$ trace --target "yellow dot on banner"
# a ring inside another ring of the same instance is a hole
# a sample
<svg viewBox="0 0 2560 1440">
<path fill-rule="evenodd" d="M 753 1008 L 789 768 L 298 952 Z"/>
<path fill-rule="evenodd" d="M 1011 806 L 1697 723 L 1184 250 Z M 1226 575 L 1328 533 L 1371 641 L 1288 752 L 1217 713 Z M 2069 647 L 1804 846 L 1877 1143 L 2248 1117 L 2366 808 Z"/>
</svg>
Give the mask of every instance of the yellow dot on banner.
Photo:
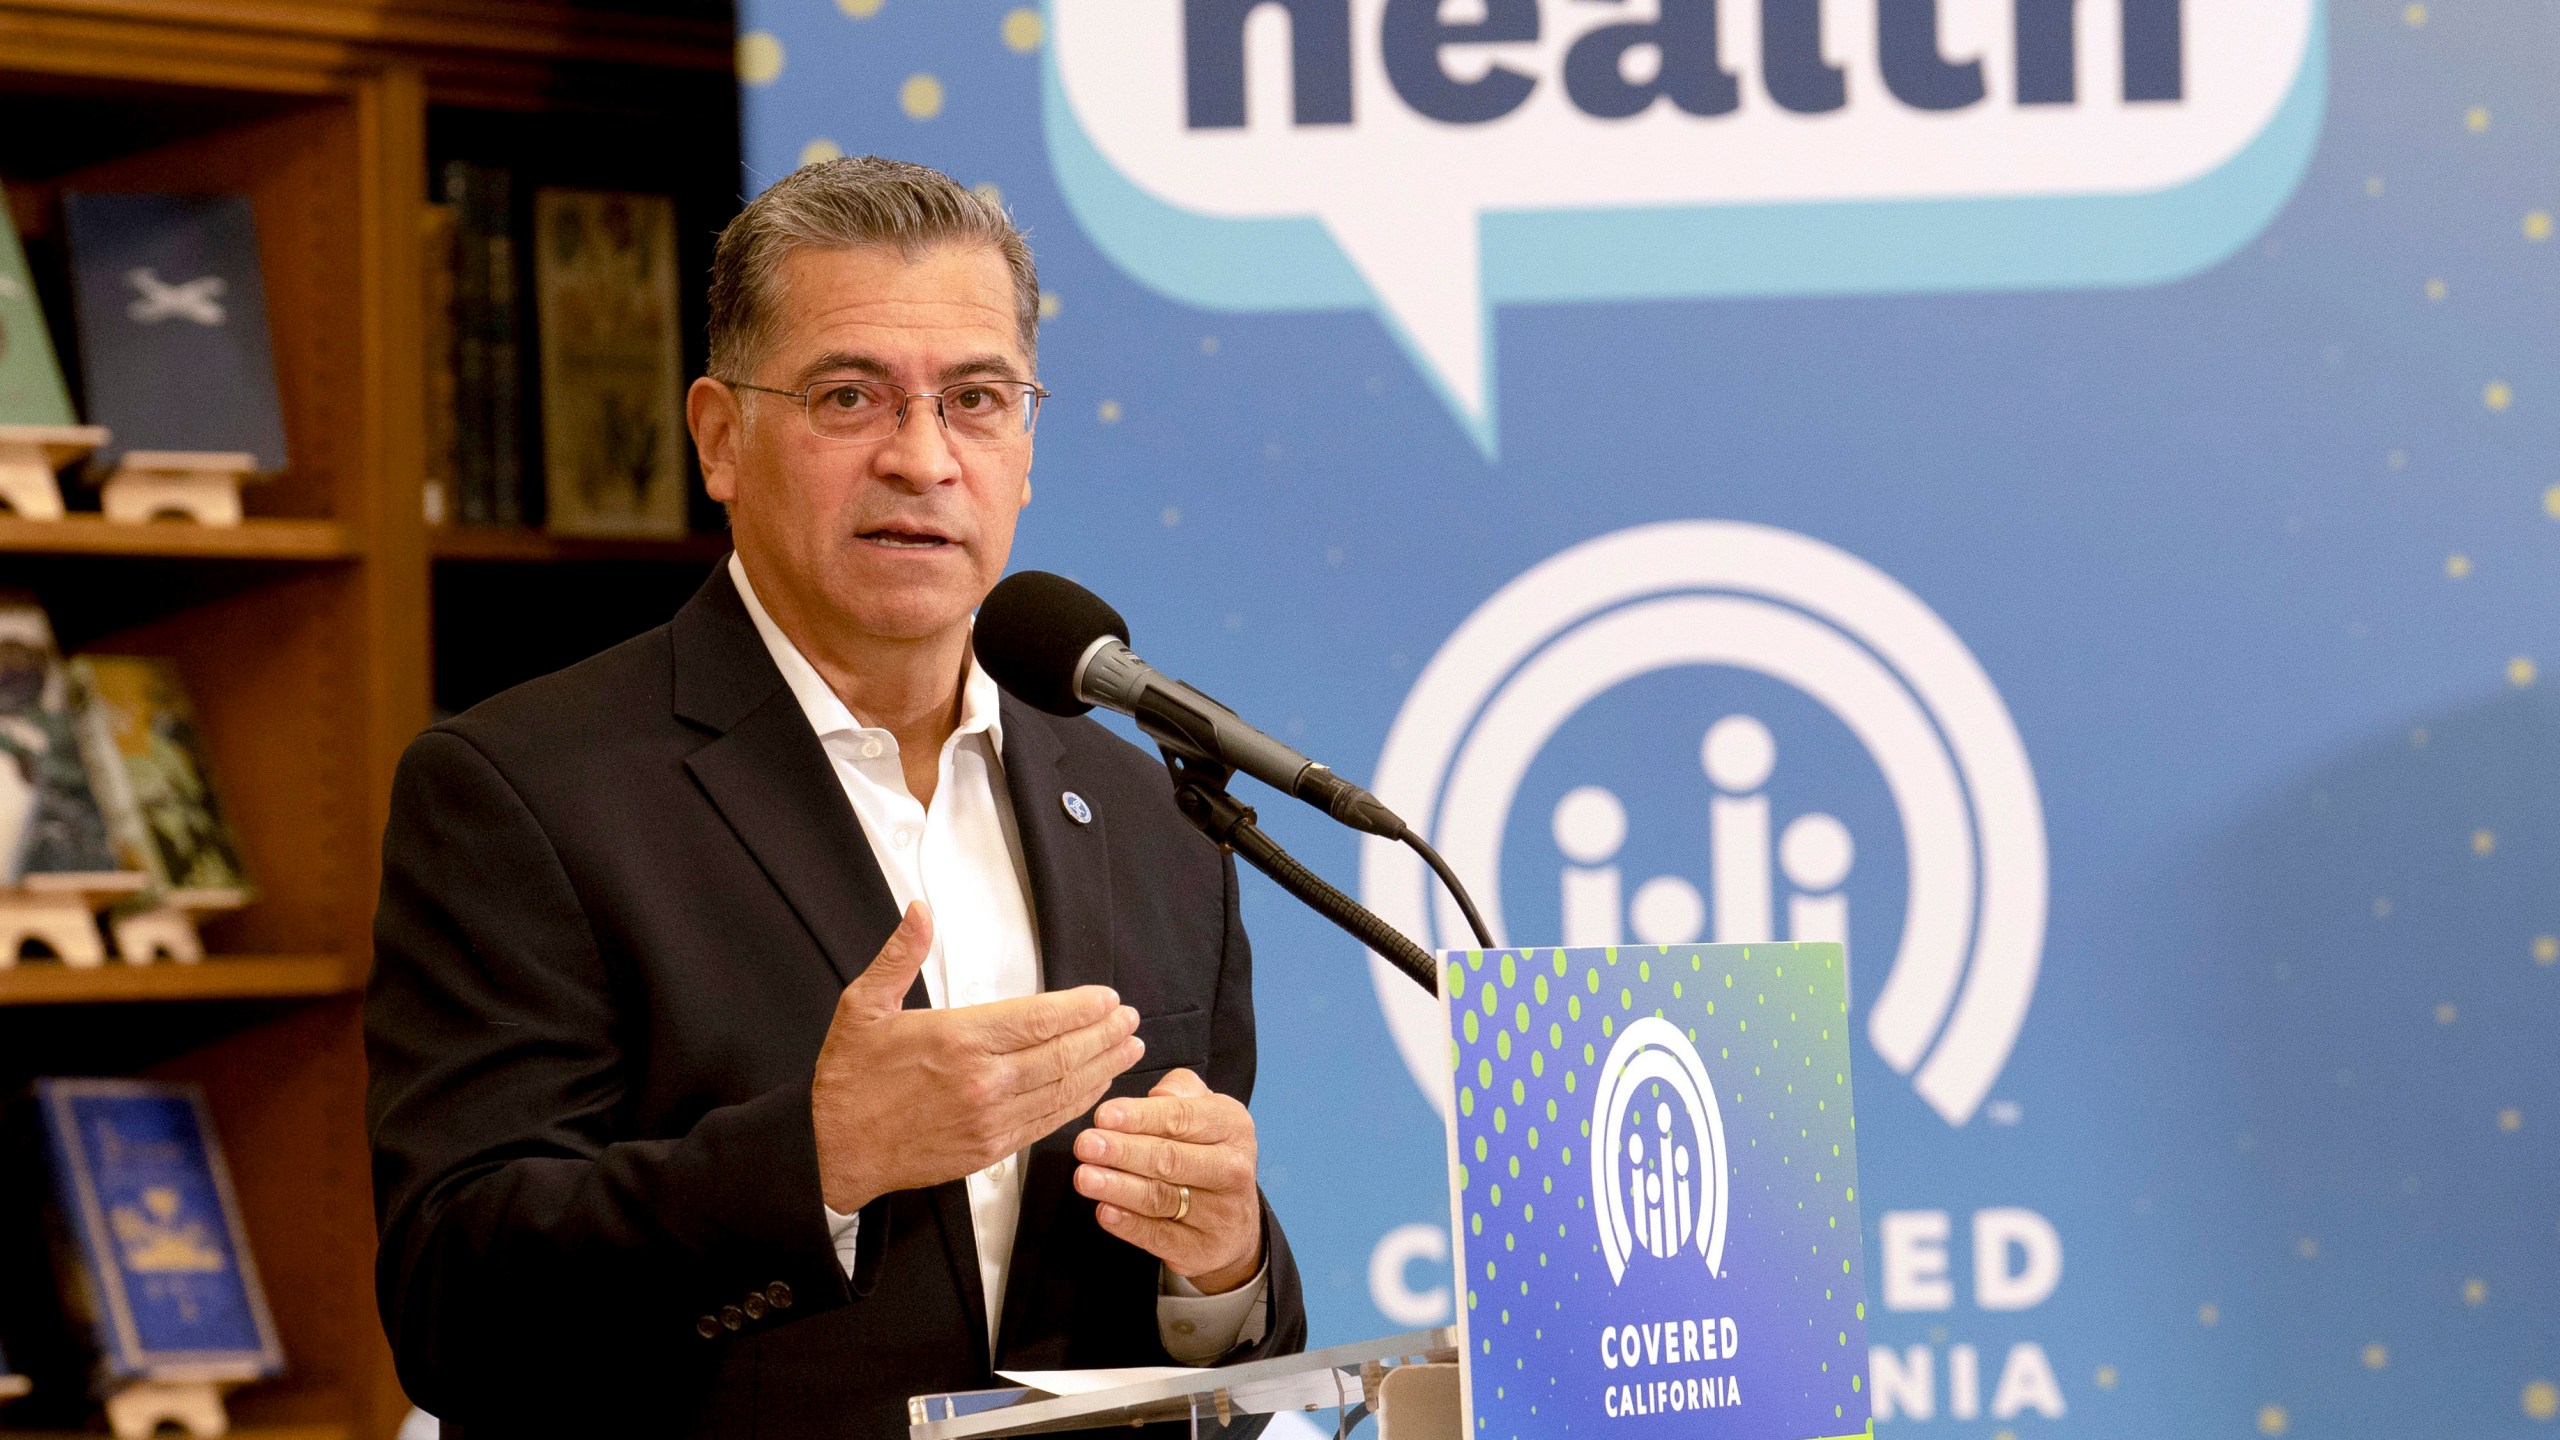
<svg viewBox="0 0 2560 1440">
<path fill-rule="evenodd" d="M 930 120 L 942 112 L 945 98 L 942 83 L 930 74 L 918 73 L 907 78 L 900 90 L 900 104 L 903 111 L 909 118 L 919 121 Z"/>
<path fill-rule="evenodd" d="M 2384 897 L 2378 897 L 2373 903 L 2373 913 L 2378 918 L 2387 918 L 2391 913 L 2392 908 L 2391 901 Z"/>
<path fill-rule="evenodd" d="M 2411 3 L 2406 5 L 2403 11 L 2404 22 L 2411 27 L 2422 27 L 2428 20 L 2428 8 L 2422 3 Z"/>
<path fill-rule="evenodd" d="M 2553 235 L 2553 219 L 2548 211 L 2536 210 L 2527 213 L 2522 222 L 2523 233 L 2528 240 L 2537 242 L 2548 241 Z"/>
<path fill-rule="evenodd" d="M 2467 1305 L 2477 1306 L 2485 1302 L 2487 1292 L 2485 1283 L 2476 1277 L 2465 1280 L 2462 1289 L 2462 1297 Z"/>
<path fill-rule="evenodd" d="M 2316 1258 L 2318 1254 L 2318 1242 L 2313 1237 L 2304 1237 L 2297 1242 L 2296 1251 L 2299 1257 L 2307 1260 Z"/>
<path fill-rule="evenodd" d="M 2207 1303 L 2200 1306 L 2198 1310 L 2198 1319 L 2201 1324 L 2210 1327 L 2218 1325 L 2220 1314 L 2218 1305 Z"/>
<path fill-rule="evenodd" d="M 2406 467 L 2408 457 L 2405 451 L 2399 450 L 2393 450 L 2386 455 L 2386 463 L 2391 470 L 2400 470 Z"/>
<path fill-rule="evenodd" d="M 2365 183 L 2365 193 L 2371 197 L 2381 197 L 2385 192 L 2385 181 L 2381 176 L 2368 177 Z"/>
<path fill-rule="evenodd" d="M 2099 1389 L 2110 1390 L 2116 1386 L 2119 1377 L 2117 1369 L 2112 1365 L 2101 1365 L 2096 1368 L 2094 1382 Z"/>
<path fill-rule="evenodd" d="M 2257 1414 L 2256 1425 L 2261 1433 L 2270 1436 L 2282 1436 L 2289 1428 L 2289 1414 L 2281 1405 L 2269 1404 L 2261 1407 Z"/>
<path fill-rule="evenodd" d="M 2485 407 L 2494 412 L 2501 412 L 2509 408 L 2513 399 L 2512 387 L 2504 380 L 2490 381 L 2484 386 L 2483 397 Z"/>
<path fill-rule="evenodd" d="M 1172 528 L 1179 525 L 1181 518 L 1181 512 L 1178 507 L 1168 506 L 1163 509 L 1160 519 L 1165 528 Z M 1497 1109 L 1497 1117 L 1501 1113 Z M 1497 1128 L 1501 1128 L 1498 1123 Z"/>
<path fill-rule="evenodd" d="M 2520 1130 L 2522 1122 L 2521 1112 L 2517 1108 L 2510 1107 L 2501 1110 L 2498 1115 L 2498 1126 L 2501 1131 L 2511 1133 Z"/>
<path fill-rule="evenodd" d="M 737 39 L 735 51 L 735 67 L 741 81 L 751 86 L 765 86 L 777 79 L 784 69 L 785 55 L 781 42 L 768 31 L 747 31 Z"/>
<path fill-rule="evenodd" d="M 2388 1362 L 2388 1353 L 2386 1347 L 2377 1341 L 2364 1346 L 2362 1352 L 2362 1363 L 2369 1369 L 2379 1370 L 2385 1368 Z"/>
<path fill-rule="evenodd" d="M 2485 856 L 2495 853 L 2496 839 L 2493 831 L 2484 828 L 2474 830 L 2471 839 L 2471 847 L 2476 855 Z"/>
<path fill-rule="evenodd" d="M 2457 1008 L 2453 1003 L 2438 1003 L 2434 1012 L 2437 1023 L 2441 1025 L 2455 1024 L 2458 1014 Z"/>
<path fill-rule="evenodd" d="M 1040 294 L 1038 302 L 1038 314 L 1041 319 L 1046 320 L 1057 318 L 1062 309 L 1062 300 L 1056 292 L 1043 290 Z"/>
<path fill-rule="evenodd" d="M 2425 727 L 2413 727 L 2410 733 L 2410 742 L 2413 748 L 2425 748 L 2429 742 L 2429 733 Z"/>
<path fill-rule="evenodd" d="M 2549 966 L 2560 961 L 2560 936 L 2546 934 L 2535 937 L 2532 947 L 2532 956 L 2538 965 Z"/>
<path fill-rule="evenodd" d="M 972 187 L 972 193 L 986 203 L 1001 208 L 1004 202 L 1001 188 L 991 182 L 983 182 Z"/>
<path fill-rule="evenodd" d="M 2534 1379 L 2525 1385 L 2521 1394 L 2521 1406 L 2527 1417 L 2536 1421 L 2549 1421 L 2560 1415 L 2560 1386 L 2547 1379 Z"/>
<path fill-rule="evenodd" d="M 883 7 L 884 0 L 837 0 L 838 8 L 849 17 L 857 19 L 869 19 L 879 14 Z"/>
<path fill-rule="evenodd" d="M 2446 298 L 2448 291 L 2447 283 L 2440 278 L 2431 278 L 2425 282 L 2424 292 L 2428 300 L 2440 302 Z"/>
<path fill-rule="evenodd" d="M 2490 114 L 2487 108 L 2482 106 L 2473 106 L 2466 111 L 2464 119 L 2467 129 L 2474 133 L 2483 133 L 2490 128 Z"/>
<path fill-rule="evenodd" d="M 841 159 L 844 153 L 839 143 L 829 137 L 818 137 L 805 144 L 799 153 L 799 163 L 803 166 Z"/>
<path fill-rule="evenodd" d="M 1040 13 L 1033 8 L 1016 8 L 1006 14 L 1002 23 L 1002 33 L 1005 44 L 1016 53 L 1026 53 L 1035 49 L 1041 44 L 1045 34 L 1045 23 Z"/>
<path fill-rule="evenodd" d="M 2525 656 L 2515 656 L 2508 663 L 2506 672 L 2509 683 L 2518 688 L 2528 688 L 2535 683 L 2538 673 L 2538 669 L 2534 660 Z"/>
<path fill-rule="evenodd" d="M 2545 490 L 2543 498 L 2543 507 L 2547 516 L 2554 519 L 2560 519 L 2560 485 L 2555 485 Z"/>
<path fill-rule="evenodd" d="M 1122 417 L 1122 405 L 1117 400 L 1103 400 L 1098 407 L 1098 416 L 1103 424 L 1117 424 Z"/>
<path fill-rule="evenodd" d="M 2471 572 L 2472 566 L 2467 556 L 2458 552 L 2448 556 L 2445 563 L 2445 572 L 2449 578 L 2458 579 L 2466 578 Z"/>
</svg>

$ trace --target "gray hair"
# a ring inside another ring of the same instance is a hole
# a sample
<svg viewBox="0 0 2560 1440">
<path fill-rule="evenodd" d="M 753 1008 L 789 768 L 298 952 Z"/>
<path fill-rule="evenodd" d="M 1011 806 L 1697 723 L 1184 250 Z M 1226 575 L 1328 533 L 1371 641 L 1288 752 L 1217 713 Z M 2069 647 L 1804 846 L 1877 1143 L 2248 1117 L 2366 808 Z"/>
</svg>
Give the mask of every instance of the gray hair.
<svg viewBox="0 0 2560 1440">
<path fill-rule="evenodd" d="M 759 195 L 725 227 L 717 242 L 708 299 L 709 369 L 714 376 L 737 380 L 750 375 L 774 336 L 774 279 L 785 256 L 797 248 L 847 249 L 868 246 L 888 247 L 911 259 L 941 245 L 984 245 L 999 251 L 1012 276 L 1018 337 L 1026 355 L 1036 360 L 1039 289 L 1033 257 L 1022 235 L 1000 205 L 927 166 L 873 156 L 846 157 L 804 165 Z"/>
</svg>

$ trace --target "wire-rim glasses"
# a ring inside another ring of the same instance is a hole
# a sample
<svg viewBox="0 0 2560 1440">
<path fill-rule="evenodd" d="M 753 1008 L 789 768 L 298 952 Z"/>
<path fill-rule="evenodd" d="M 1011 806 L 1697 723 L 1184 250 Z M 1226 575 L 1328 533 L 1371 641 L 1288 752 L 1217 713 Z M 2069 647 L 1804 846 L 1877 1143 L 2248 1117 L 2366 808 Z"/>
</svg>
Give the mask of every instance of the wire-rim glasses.
<svg viewBox="0 0 2560 1440">
<path fill-rule="evenodd" d="M 996 379 L 971 380 L 949 385 L 941 392 L 916 392 L 882 379 L 827 379 L 795 391 L 730 380 L 722 382 L 728 386 L 798 400 L 811 433 L 824 440 L 871 441 L 892 435 L 903 425 L 910 402 L 930 400 L 947 435 L 959 442 L 993 445 L 1018 441 L 1033 433 L 1042 400 L 1050 393 L 1034 382 Z"/>
</svg>

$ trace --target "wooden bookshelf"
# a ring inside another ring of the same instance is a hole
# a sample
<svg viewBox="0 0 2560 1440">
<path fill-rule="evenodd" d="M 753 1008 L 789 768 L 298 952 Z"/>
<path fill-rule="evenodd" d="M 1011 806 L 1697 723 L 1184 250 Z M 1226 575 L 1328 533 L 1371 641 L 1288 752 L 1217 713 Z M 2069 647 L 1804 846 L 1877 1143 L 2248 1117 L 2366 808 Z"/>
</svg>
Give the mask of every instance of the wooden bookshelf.
<svg viewBox="0 0 2560 1440">
<path fill-rule="evenodd" d="M 255 905 L 206 922 L 207 961 L 79 969 L 31 958 L 0 972 L 0 1091 L 37 1074 L 144 1073 L 205 1086 L 289 1362 L 283 1378 L 233 1392 L 234 1435 L 246 1440 L 389 1440 L 408 1413 L 373 1306 L 374 1247 L 359 1011 L 391 777 L 401 751 L 434 714 L 662 620 L 727 545 L 718 535 L 668 542 L 577 541 L 527 531 L 431 533 L 424 519 L 426 387 L 419 219 L 433 167 L 456 156 L 518 167 L 524 182 L 677 192 L 695 367 L 708 240 L 737 203 L 736 115 L 728 0 L 0 0 L 0 184 L 39 273 L 60 259 L 62 193 L 112 189 L 247 192 L 256 208 L 291 468 L 245 492 L 251 519 L 235 528 L 0 517 L 0 587 L 34 591 L 68 647 L 172 657 L 193 696 L 217 781 L 260 892 Z M 0 1406 L 0 1438 L 85 1422 Z"/>
<path fill-rule="evenodd" d="M 346 995 L 361 989 L 367 966 L 360 958 L 335 955 L 275 955 L 271 956 L 212 956 L 198 963 L 130 965 L 116 960 L 97 968 L 76 968 L 56 962 L 29 960 L 0 972 L 0 1006 L 52 1005 L 213 1000 L 272 1000 Z"/>
<path fill-rule="evenodd" d="M 210 527 L 189 522 L 115 523 L 93 513 L 76 513 L 48 522 L 0 514 L 0 553 L 292 561 L 332 561 L 356 558 L 355 540 L 348 526 L 325 520 L 255 518 L 235 527 Z"/>
</svg>

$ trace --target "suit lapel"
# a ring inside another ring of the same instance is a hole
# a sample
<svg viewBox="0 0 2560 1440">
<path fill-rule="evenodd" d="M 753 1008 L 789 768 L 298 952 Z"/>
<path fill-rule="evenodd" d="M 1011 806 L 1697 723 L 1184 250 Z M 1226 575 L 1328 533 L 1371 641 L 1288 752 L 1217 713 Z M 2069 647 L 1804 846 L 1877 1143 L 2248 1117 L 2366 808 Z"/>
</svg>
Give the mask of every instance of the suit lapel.
<svg viewBox="0 0 2560 1440">
<path fill-rule="evenodd" d="M 1051 717 L 1004 697 L 1005 777 L 1029 876 L 1041 952 L 1044 990 L 1113 983 L 1117 961 L 1112 949 L 1112 905 L 1107 829 L 1111 818 L 1090 794 L 1079 794 L 1087 820 L 1076 821 L 1065 801 L 1078 782 Z M 1074 1268 L 1049 1258 L 1048 1247 L 1065 1208 L 1084 1203 L 1072 1192 L 1073 1139 L 1085 1127 L 1081 1119 L 1040 1140 L 1024 1155 L 1022 1201 L 998 1340 L 999 1358 L 1032 1338 L 1023 1332 L 1036 1318 L 1054 1322 Z"/>
<path fill-rule="evenodd" d="M 715 735 L 686 760 L 688 771 L 804 924 L 843 984 L 863 972 L 897 924 L 900 910 L 820 741 L 774 663 L 723 564 L 669 626 L 675 665 L 674 705 L 677 715 Z M 917 1202 L 939 1222 L 956 1286 L 972 1316 L 987 1313 L 965 1181 L 932 1186 Z M 920 976 L 904 1001 L 910 1009 L 930 1004 Z M 970 1326 L 976 1348 L 983 1357 L 987 1340 L 983 1322 Z M 891 1242 L 890 1224 L 872 1225 L 882 1245 Z"/>
<path fill-rule="evenodd" d="M 822 746 L 764 645 L 723 565 L 671 626 L 677 714 L 718 734 L 685 762 L 697 783 L 798 915 L 843 983 L 862 972 L 898 921 L 898 908 Z"/>
</svg>

